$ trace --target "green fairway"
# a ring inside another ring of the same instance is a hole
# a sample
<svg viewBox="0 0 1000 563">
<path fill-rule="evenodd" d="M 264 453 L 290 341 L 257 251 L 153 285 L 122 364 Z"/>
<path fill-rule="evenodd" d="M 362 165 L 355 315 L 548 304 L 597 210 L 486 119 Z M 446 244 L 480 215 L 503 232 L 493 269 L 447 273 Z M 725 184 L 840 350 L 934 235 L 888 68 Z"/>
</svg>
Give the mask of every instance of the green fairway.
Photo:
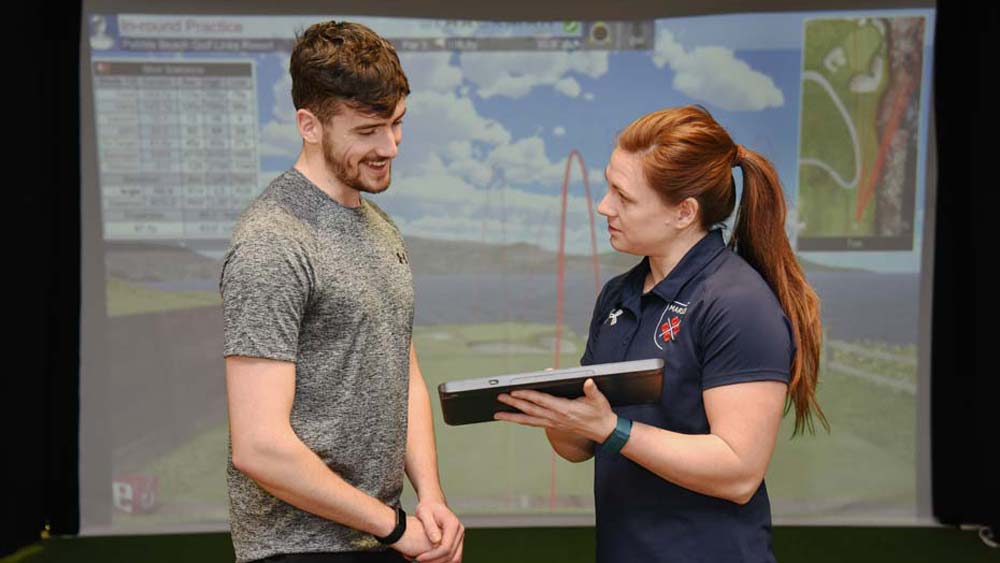
<svg viewBox="0 0 1000 563">
<path fill-rule="evenodd" d="M 199 308 L 200 307 L 221 306 L 221 298 L 218 292 L 206 291 L 164 291 L 112 278 L 106 280 L 107 317 L 113 317 Z"/>
<path fill-rule="evenodd" d="M 818 425 L 816 435 L 805 434 L 791 439 L 793 416 L 785 417 L 767 480 L 776 518 L 786 522 L 814 518 L 870 518 L 874 514 L 912 515 L 915 510 L 915 395 L 892 387 L 892 381 L 916 382 L 915 347 L 893 347 L 874 342 L 832 343 L 827 352 L 827 369 L 820 376 L 819 399 L 833 428 L 829 434 Z M 549 513 L 553 456 L 541 430 L 493 422 L 455 427 L 442 423 L 436 386 L 444 381 L 547 368 L 553 364 L 551 349 L 554 327 L 524 322 L 475 325 L 416 326 L 415 339 L 419 361 L 432 398 L 442 481 L 451 504 L 461 515 L 504 514 L 517 515 Z M 226 514 L 225 460 L 227 426 L 222 423 L 147 464 L 141 472 L 160 477 L 159 507 L 149 515 L 115 514 L 114 526 L 123 528 L 224 521 Z M 562 514 L 589 514 L 592 510 L 592 461 L 574 465 L 559 459 L 555 463 L 555 512 Z M 576 365 L 585 342 L 579 334 L 564 333 L 562 367 Z M 404 498 L 411 508 L 415 498 L 408 486 Z M 856 374 L 874 372 L 873 381 Z"/>
</svg>

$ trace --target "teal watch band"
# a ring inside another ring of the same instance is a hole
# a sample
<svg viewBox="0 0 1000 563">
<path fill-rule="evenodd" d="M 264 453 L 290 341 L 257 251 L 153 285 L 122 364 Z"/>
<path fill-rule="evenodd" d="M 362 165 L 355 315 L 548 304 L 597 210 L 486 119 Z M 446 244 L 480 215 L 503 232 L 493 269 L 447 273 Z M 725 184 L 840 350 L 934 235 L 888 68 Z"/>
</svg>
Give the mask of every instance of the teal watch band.
<svg viewBox="0 0 1000 563">
<path fill-rule="evenodd" d="M 601 445 L 602 450 L 608 454 L 615 454 L 619 452 L 625 444 L 629 438 L 632 425 L 632 420 L 618 415 L 615 429 Z"/>
</svg>

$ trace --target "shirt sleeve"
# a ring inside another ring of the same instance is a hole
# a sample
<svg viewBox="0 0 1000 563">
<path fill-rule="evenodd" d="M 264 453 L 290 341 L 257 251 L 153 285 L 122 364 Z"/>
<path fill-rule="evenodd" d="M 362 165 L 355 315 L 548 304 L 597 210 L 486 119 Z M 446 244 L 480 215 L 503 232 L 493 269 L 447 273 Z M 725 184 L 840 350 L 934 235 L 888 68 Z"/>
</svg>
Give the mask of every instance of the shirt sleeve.
<svg viewBox="0 0 1000 563">
<path fill-rule="evenodd" d="M 271 235 L 248 241 L 234 242 L 223 262 L 220 285 L 223 304 L 225 356 L 243 356 L 295 362 L 297 356 L 300 328 L 313 285 L 312 269 L 304 251 L 296 242 Z"/>
<path fill-rule="evenodd" d="M 727 288 L 726 294 L 713 299 L 707 307 L 700 327 L 702 347 L 702 389 L 737 383 L 756 381 L 781 381 L 787 383 L 790 379 L 790 370 L 795 348 L 791 324 L 773 293 L 768 289 L 748 288 Z"/>
<path fill-rule="evenodd" d="M 580 366 L 593 364 L 593 350 L 598 330 L 602 323 L 604 317 L 603 313 L 605 305 L 604 302 L 607 291 L 608 284 L 605 284 L 596 300 L 590 323 L 588 336 L 584 352 L 580 360 Z"/>
</svg>

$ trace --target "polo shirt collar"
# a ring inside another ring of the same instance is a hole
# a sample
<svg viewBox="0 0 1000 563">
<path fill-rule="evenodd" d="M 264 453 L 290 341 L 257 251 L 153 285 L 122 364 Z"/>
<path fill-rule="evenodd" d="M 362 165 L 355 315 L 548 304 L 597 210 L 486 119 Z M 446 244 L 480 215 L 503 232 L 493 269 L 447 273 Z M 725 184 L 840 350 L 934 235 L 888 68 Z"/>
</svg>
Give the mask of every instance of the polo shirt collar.
<svg viewBox="0 0 1000 563">
<path fill-rule="evenodd" d="M 726 247 L 722 234 L 722 229 L 712 229 L 688 251 L 666 277 L 649 291 L 668 303 L 673 302 L 681 289 Z M 650 269 L 648 255 L 628 273 L 622 288 L 622 300 L 621 307 L 629 310 L 638 318 L 640 314 L 640 302 L 645 278 Z"/>
</svg>

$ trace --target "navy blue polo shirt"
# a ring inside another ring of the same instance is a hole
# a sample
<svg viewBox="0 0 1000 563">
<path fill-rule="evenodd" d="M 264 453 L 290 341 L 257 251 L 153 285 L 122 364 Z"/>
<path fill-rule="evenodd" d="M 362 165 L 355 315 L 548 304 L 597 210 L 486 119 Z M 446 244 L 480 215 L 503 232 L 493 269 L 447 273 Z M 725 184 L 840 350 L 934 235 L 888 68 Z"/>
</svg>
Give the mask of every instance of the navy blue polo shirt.
<svg viewBox="0 0 1000 563">
<path fill-rule="evenodd" d="M 614 408 L 615 413 L 642 423 L 685 434 L 708 434 L 710 430 L 702 395 L 706 389 L 727 384 L 767 380 L 788 382 L 795 348 L 791 325 L 773 292 L 757 271 L 725 245 L 721 230 L 712 230 L 689 250 L 668 276 L 644 295 L 641 290 L 649 267 L 648 258 L 604 286 L 597 300 L 581 365 L 655 358 L 665 360 L 663 393 L 659 403 Z M 595 460 L 595 496 L 598 562 L 772 562 L 770 502 L 763 482 L 747 505 L 701 494 L 666 481 L 620 454 L 604 455 L 598 447 Z"/>
</svg>

